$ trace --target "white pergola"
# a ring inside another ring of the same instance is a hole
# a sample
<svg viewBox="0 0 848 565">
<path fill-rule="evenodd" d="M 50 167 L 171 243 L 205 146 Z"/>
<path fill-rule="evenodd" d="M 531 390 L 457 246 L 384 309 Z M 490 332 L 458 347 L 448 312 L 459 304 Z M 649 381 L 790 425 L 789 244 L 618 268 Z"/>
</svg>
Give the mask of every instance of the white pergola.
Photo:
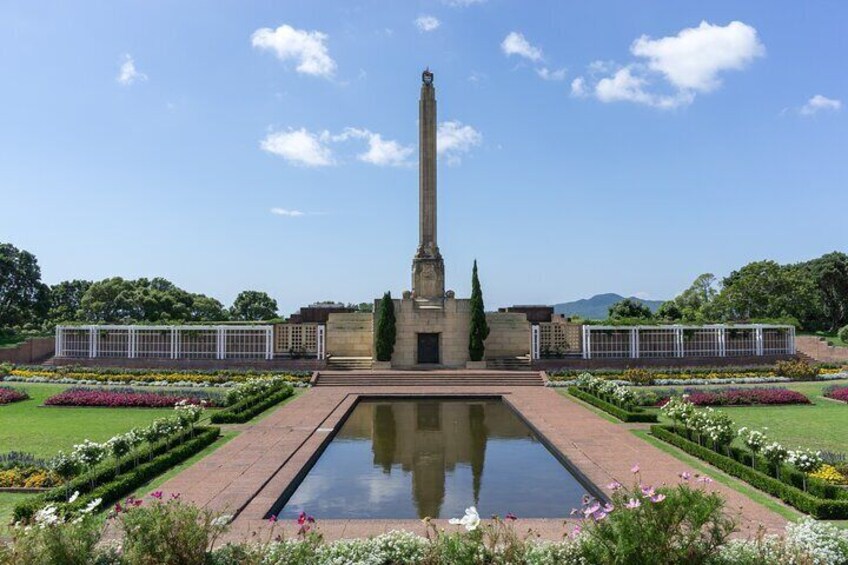
<svg viewBox="0 0 848 565">
<path fill-rule="evenodd" d="M 197 359 L 274 359 L 273 326 L 268 325 L 89 325 L 85 326 L 57 326 L 55 336 L 55 356 L 62 358 Z"/>
<path fill-rule="evenodd" d="M 768 325 L 762 324 L 722 325 L 696 326 L 677 325 L 659 326 L 602 326 L 584 325 L 582 329 L 582 353 L 584 359 L 603 358 L 674 358 L 697 357 L 734 357 L 795 354 L 795 327 L 788 325 Z"/>
</svg>

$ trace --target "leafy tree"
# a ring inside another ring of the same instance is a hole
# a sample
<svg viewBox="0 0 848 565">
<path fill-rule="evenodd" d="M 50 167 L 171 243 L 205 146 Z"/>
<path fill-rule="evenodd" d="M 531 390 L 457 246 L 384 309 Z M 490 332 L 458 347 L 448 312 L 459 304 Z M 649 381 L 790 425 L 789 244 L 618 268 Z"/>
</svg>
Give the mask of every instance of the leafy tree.
<svg viewBox="0 0 848 565">
<path fill-rule="evenodd" d="M 811 272 L 813 281 L 818 290 L 821 302 L 823 329 L 834 331 L 841 326 L 848 323 L 848 255 L 838 252 L 832 252 L 810 262 L 805 265 Z"/>
<path fill-rule="evenodd" d="M 733 272 L 723 280 L 723 288 L 717 299 L 718 305 L 717 309 L 722 318 L 728 320 L 746 320 L 754 318 L 778 318 L 792 315 L 790 297 L 793 290 L 793 277 L 789 270 L 770 260 L 749 263 L 740 269 Z"/>
<path fill-rule="evenodd" d="M 56 324 L 66 322 L 81 321 L 82 311 L 81 313 L 82 298 L 93 283 L 91 281 L 74 279 L 76 280 L 63 281 L 50 287 L 50 309 L 48 315 L 49 322 Z"/>
<path fill-rule="evenodd" d="M 626 298 L 609 307 L 609 318 L 614 320 L 617 319 L 633 319 L 648 320 L 653 318 L 653 314 L 649 307 L 637 300 L 630 298 Z"/>
<path fill-rule="evenodd" d="M 471 316 L 470 325 L 469 348 L 469 354 L 471 361 L 480 361 L 484 358 L 485 347 L 484 343 L 489 334 L 490 330 L 487 323 L 482 292 L 478 276 L 477 264 L 475 259 L 473 266 L 472 275 L 472 288 L 470 300 Z"/>
<path fill-rule="evenodd" d="M 663 320 L 672 321 L 678 321 L 683 317 L 683 313 L 675 300 L 670 300 L 662 303 L 656 314 L 657 317 Z"/>
<path fill-rule="evenodd" d="M 214 298 L 206 296 L 202 294 L 191 294 L 192 301 L 190 313 L 190 319 L 193 321 L 223 321 L 229 319 L 229 313 L 221 302 Z"/>
<path fill-rule="evenodd" d="M 375 346 L 377 361 L 383 362 L 387 362 L 391 361 L 394 349 L 396 338 L 396 321 L 393 301 L 390 292 L 386 292 L 379 303 L 375 340 Z"/>
<path fill-rule="evenodd" d="M 233 320 L 244 321 L 259 321 L 271 319 L 278 316 L 278 306 L 276 301 L 264 292 L 251 290 L 241 291 L 236 298 L 230 310 L 230 315 Z"/>
<path fill-rule="evenodd" d="M 49 289 L 41 280 L 41 273 L 36 257 L 32 254 L 24 250 L 20 250 L 10 244 L 0 244 L 0 327 L 12 327 L 40 323 L 46 315 L 50 305 L 49 294 Z"/>
</svg>

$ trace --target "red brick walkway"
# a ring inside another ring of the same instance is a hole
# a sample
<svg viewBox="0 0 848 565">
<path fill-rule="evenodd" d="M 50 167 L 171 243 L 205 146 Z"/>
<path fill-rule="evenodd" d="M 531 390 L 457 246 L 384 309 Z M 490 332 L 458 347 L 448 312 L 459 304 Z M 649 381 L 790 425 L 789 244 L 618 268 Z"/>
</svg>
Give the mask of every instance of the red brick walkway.
<svg viewBox="0 0 848 565">
<path fill-rule="evenodd" d="M 164 484 L 160 490 L 181 494 L 183 498 L 218 512 L 237 515 L 229 537 L 246 539 L 256 532 L 266 540 L 271 528 L 264 516 L 283 490 L 320 447 L 360 395 L 451 395 L 455 396 L 484 395 L 501 396 L 592 482 L 602 488 L 614 480 L 627 484 L 634 482 L 631 466 L 639 464 L 642 482 L 656 486 L 679 483 L 678 473 L 689 469 L 679 460 L 638 438 L 624 425 L 612 423 L 551 389 L 540 387 L 487 388 L 477 387 L 371 387 L 366 388 L 315 387 L 243 432 L 210 455 Z M 738 516 L 743 535 L 753 534 L 760 524 L 773 531 L 782 529 L 786 521 L 782 517 L 728 487 L 714 483 L 707 488 L 721 493 L 726 498 L 728 510 Z M 424 526 L 419 520 L 321 520 L 321 530 L 328 539 L 371 535 L 394 529 L 405 529 L 423 534 Z M 563 520 L 534 520 L 521 520 L 521 527 L 531 527 L 547 539 L 560 539 L 563 533 Z M 276 525 L 276 533 L 292 534 L 292 527 Z M 570 509 L 563 509 L 564 520 Z"/>
</svg>

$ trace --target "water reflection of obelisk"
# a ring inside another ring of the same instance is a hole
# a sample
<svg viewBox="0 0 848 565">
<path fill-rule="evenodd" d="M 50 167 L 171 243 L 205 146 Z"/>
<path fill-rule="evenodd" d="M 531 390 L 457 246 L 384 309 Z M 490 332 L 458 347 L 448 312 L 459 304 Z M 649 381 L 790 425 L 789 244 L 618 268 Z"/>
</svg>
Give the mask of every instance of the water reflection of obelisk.
<svg viewBox="0 0 848 565">
<path fill-rule="evenodd" d="M 446 492 L 446 473 L 454 470 L 457 464 L 469 466 L 472 474 L 473 503 L 478 504 L 484 465 L 488 431 L 485 420 L 485 407 L 481 404 L 421 401 L 393 404 L 379 404 L 375 406 L 372 415 L 372 438 L 373 460 L 386 474 L 390 473 L 393 465 L 399 464 L 403 470 L 412 474 L 412 498 L 419 517 L 439 517 Z"/>
</svg>

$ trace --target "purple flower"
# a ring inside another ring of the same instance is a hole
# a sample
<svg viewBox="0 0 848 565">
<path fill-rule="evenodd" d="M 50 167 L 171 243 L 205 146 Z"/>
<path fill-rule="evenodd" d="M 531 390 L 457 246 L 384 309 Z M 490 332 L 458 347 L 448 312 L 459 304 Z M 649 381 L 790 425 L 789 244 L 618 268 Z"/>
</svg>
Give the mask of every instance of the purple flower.
<svg viewBox="0 0 848 565">
<path fill-rule="evenodd" d="M 625 504 L 625 508 L 632 509 L 633 509 L 637 508 L 641 506 L 641 502 L 638 499 L 634 498 L 630 498 L 628 502 Z"/>
<path fill-rule="evenodd" d="M 508 512 L 505 517 L 506 520 L 513 521 L 517 520 L 517 516 L 510 512 Z"/>
<path fill-rule="evenodd" d="M 691 474 L 688 472 L 685 471 L 681 473 L 680 472 L 679 476 L 682 480 L 687 481 L 689 481 L 691 478 Z"/>
<path fill-rule="evenodd" d="M 649 486 L 647 487 L 642 487 L 641 490 L 642 494 L 646 497 L 650 497 L 654 496 L 655 492 L 655 488 Z"/>
<path fill-rule="evenodd" d="M 700 482 L 704 484 L 710 484 L 714 482 L 710 477 L 705 476 L 698 478 L 698 482 Z"/>
<path fill-rule="evenodd" d="M 607 488 L 612 491 L 616 491 L 622 487 L 622 485 L 616 481 L 613 481 L 607 485 Z"/>
<path fill-rule="evenodd" d="M 659 493 L 650 497 L 651 502 L 655 503 L 659 503 L 665 500 L 666 496 L 660 493 Z"/>
<path fill-rule="evenodd" d="M 635 464 L 631 469 L 631 473 L 636 474 L 640 472 L 640 468 L 638 464 Z"/>
<path fill-rule="evenodd" d="M 158 500 L 162 500 L 163 496 L 163 492 L 161 491 L 156 491 L 150 494 L 151 497 Z"/>
</svg>

